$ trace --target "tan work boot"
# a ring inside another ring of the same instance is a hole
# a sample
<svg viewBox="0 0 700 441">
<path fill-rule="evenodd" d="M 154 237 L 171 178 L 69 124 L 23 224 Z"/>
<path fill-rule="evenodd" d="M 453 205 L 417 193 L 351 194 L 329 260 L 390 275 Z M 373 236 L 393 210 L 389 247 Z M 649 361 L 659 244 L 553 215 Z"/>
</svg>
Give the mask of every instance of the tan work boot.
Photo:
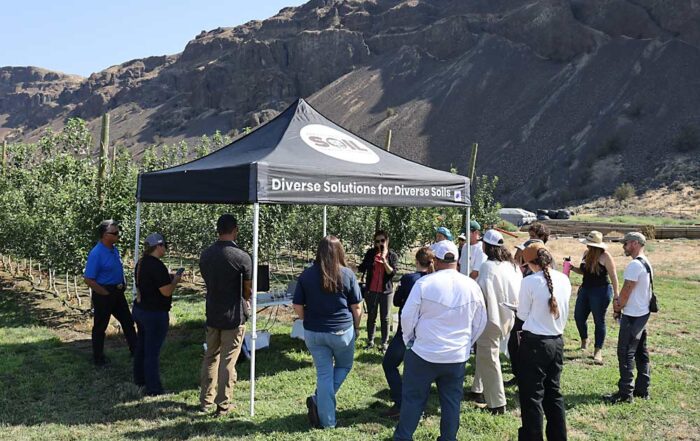
<svg viewBox="0 0 700 441">
<path fill-rule="evenodd" d="M 581 348 L 582 350 L 586 350 L 587 348 L 587 339 L 581 339 Z"/>
</svg>

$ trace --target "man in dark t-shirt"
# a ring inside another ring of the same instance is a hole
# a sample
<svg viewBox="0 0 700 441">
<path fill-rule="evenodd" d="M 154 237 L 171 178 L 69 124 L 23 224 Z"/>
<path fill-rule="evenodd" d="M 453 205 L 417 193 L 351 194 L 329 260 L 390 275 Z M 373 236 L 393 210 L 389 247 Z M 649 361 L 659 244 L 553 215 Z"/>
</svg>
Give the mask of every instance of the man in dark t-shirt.
<svg viewBox="0 0 700 441">
<path fill-rule="evenodd" d="M 232 391 L 237 379 L 235 365 L 239 355 L 245 332 L 245 324 L 251 292 L 252 268 L 251 257 L 234 243 L 238 234 L 237 220 L 230 214 L 223 214 L 217 222 L 218 241 L 205 250 L 200 257 L 200 270 L 206 285 L 206 301 L 207 349 L 202 363 L 200 404 L 203 411 L 207 411 L 211 405 L 216 404 L 216 411 L 219 415 L 229 412 Z"/>
</svg>

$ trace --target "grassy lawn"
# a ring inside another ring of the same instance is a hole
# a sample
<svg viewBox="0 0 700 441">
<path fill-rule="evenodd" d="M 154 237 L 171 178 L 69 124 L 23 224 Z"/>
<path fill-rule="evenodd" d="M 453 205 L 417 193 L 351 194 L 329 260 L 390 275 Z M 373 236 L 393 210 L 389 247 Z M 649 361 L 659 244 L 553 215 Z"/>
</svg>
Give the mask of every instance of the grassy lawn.
<svg viewBox="0 0 700 441">
<path fill-rule="evenodd" d="M 289 339 L 291 318 L 284 313 L 272 330 L 272 348 L 258 352 L 257 415 L 252 420 L 248 415 L 249 363 L 239 365 L 239 382 L 234 392 L 239 408 L 231 415 L 217 418 L 193 412 L 198 399 L 198 378 L 203 338 L 203 302 L 199 294 L 176 294 L 173 325 L 162 355 L 163 382 L 170 394 L 156 398 L 141 398 L 138 389 L 130 383 L 130 366 L 126 348 L 119 335 L 109 339 L 107 352 L 114 362 L 108 369 L 95 369 L 90 363 L 89 335 L 69 339 L 63 328 L 52 326 L 51 315 L 38 312 L 28 293 L 4 290 L 0 296 L 0 439 L 15 440 L 45 439 L 58 440 L 117 440 L 253 439 L 266 440 L 362 440 L 390 438 L 395 423 L 378 416 L 390 403 L 378 351 L 357 350 L 355 366 L 338 395 L 338 417 L 341 427 L 332 431 L 309 430 L 303 400 L 314 390 L 315 375 L 311 359 L 302 341 Z M 618 377 L 614 347 L 618 329 L 614 322 L 609 328 L 604 367 L 592 364 L 592 352 L 581 353 L 572 313 L 566 331 L 565 363 L 562 380 L 570 438 L 595 440 L 700 439 L 700 319 L 700 307 L 697 297 L 700 283 L 673 279 L 658 279 L 662 312 L 651 318 L 649 339 L 652 362 L 652 401 L 614 406 L 603 405 L 599 396 L 613 391 Z M 491 416 L 464 402 L 459 439 L 505 440 L 515 438 L 520 419 L 514 388 L 508 388 L 508 412 L 503 416 Z M 434 394 L 415 439 L 435 439 L 439 433 L 439 407 Z M 266 326 L 266 314 L 259 315 L 260 327 Z M 470 386 L 473 370 L 470 365 L 466 384 Z"/>
<path fill-rule="evenodd" d="M 571 217 L 572 220 L 588 222 L 603 222 L 629 224 L 656 225 L 695 225 L 700 224 L 700 218 L 686 219 L 682 219 L 658 216 L 633 216 L 629 215 L 609 216 L 600 216 L 593 214 L 585 214 L 583 215 L 575 215 Z"/>
</svg>

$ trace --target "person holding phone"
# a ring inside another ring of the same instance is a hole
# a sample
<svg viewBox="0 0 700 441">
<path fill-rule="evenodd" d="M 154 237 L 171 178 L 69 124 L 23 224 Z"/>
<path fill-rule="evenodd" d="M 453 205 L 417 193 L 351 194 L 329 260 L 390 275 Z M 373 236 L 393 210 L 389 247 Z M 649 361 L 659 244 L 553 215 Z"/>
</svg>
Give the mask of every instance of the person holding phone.
<svg viewBox="0 0 700 441">
<path fill-rule="evenodd" d="M 184 269 L 180 268 L 175 274 L 170 274 L 161 259 L 166 253 L 166 242 L 162 235 L 155 232 L 146 237 L 143 255 L 136 265 L 134 274 L 136 282 L 137 294 L 133 309 L 133 316 L 137 326 L 137 341 L 133 364 L 134 381 L 137 385 L 145 387 L 145 394 L 149 396 L 157 396 L 165 393 L 160 377 L 159 360 L 161 351 L 169 326 L 169 313 L 172 302 L 172 295 L 181 278 Z"/>
<path fill-rule="evenodd" d="M 381 330 L 381 345 L 382 352 L 386 351 L 389 337 L 388 326 L 390 310 L 393 298 L 393 284 L 392 279 L 396 272 L 398 261 L 398 255 L 389 248 L 389 234 L 384 230 L 377 230 L 374 235 L 374 247 L 367 250 L 358 270 L 366 275 L 366 281 L 367 285 L 365 299 L 367 307 L 367 349 L 374 347 L 374 337 L 376 321 L 378 310 L 380 314 Z"/>
</svg>

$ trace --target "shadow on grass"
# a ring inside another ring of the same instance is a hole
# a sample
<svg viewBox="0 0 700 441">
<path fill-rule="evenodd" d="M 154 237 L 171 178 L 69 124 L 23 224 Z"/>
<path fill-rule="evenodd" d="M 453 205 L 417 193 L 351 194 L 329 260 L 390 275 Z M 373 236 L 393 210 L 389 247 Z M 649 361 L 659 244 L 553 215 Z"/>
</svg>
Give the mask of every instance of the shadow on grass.
<svg viewBox="0 0 700 441">
<path fill-rule="evenodd" d="M 77 333 L 78 339 L 63 342 L 54 331 L 56 311 L 43 306 L 39 294 L 3 290 L 0 296 L 0 423 L 12 426 L 54 424 L 67 425 L 104 424 L 141 419 L 164 419 L 175 418 L 191 412 L 185 402 L 156 400 L 142 397 L 141 392 L 132 382 L 132 366 L 127 347 L 122 334 L 109 334 L 105 342 L 105 352 L 112 362 L 107 367 L 99 368 L 93 367 L 90 339 L 89 335 Z M 205 334 L 203 322 L 185 322 L 171 326 L 160 359 L 162 380 L 167 392 L 197 395 Z M 310 367 L 313 363 L 306 357 L 300 357 L 298 352 L 305 351 L 304 343 L 283 334 L 272 334 L 272 348 L 258 352 L 258 368 L 256 374 L 259 378 Z M 249 380 L 249 364 L 237 367 L 240 380 Z"/>
<path fill-rule="evenodd" d="M 381 364 L 383 360 L 383 354 L 379 352 L 375 349 L 371 349 L 367 350 L 362 349 L 355 352 L 359 354 L 355 357 L 356 362 L 372 364 Z"/>
<path fill-rule="evenodd" d="M 564 400 L 565 404 L 567 410 L 576 408 L 576 407 L 594 404 L 604 404 L 603 395 L 599 393 L 592 393 L 588 394 L 568 394 L 564 396 Z"/>
<path fill-rule="evenodd" d="M 253 435 L 260 436 L 271 436 L 275 433 L 298 433 L 298 439 L 322 439 L 322 431 L 310 428 L 307 418 L 306 413 L 296 413 L 279 417 L 275 417 L 257 421 L 255 423 L 248 420 L 225 416 L 217 418 L 208 416 L 204 416 L 194 421 L 180 422 L 176 424 L 147 430 L 129 432 L 124 435 L 130 439 L 185 440 L 197 436 L 203 436 L 244 437 Z M 378 424 L 388 428 L 396 426 L 396 421 L 373 414 L 364 409 L 348 409 L 337 412 L 336 416 L 339 428 L 357 426 L 365 424 Z"/>
</svg>

